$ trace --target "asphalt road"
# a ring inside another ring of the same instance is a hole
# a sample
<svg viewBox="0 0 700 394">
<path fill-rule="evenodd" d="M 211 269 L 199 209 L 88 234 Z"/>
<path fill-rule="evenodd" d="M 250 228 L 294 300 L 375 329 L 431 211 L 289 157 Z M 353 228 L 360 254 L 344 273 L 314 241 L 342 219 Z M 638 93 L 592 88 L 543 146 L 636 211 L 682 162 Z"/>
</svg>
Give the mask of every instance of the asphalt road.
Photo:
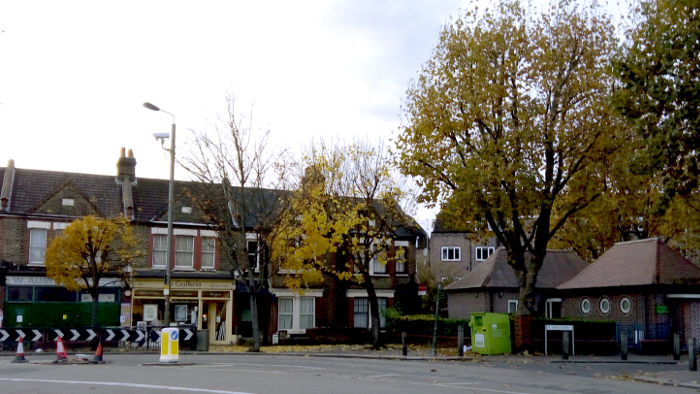
<svg viewBox="0 0 700 394">
<path fill-rule="evenodd" d="M 217 355 L 213 354 L 181 355 L 178 364 L 160 364 L 157 354 L 105 354 L 106 364 L 78 364 L 60 365 L 50 363 L 56 356 L 29 354 L 30 363 L 21 364 L 11 363 L 12 357 L 0 357 L 0 393 L 155 393 L 178 392 L 244 394 L 373 393 L 505 393 L 671 393 L 698 392 L 693 390 L 633 381 L 625 378 L 625 371 L 608 371 L 610 367 L 605 365 L 533 364 L 512 365 L 507 363 L 487 364 L 470 361 L 416 361 L 250 354 Z"/>
</svg>

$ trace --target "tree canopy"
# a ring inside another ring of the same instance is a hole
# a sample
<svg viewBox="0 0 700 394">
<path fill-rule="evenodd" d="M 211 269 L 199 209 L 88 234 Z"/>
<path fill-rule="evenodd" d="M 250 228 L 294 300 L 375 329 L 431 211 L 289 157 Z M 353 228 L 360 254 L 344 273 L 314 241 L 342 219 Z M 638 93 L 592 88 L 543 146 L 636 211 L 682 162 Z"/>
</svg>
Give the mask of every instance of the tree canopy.
<svg viewBox="0 0 700 394">
<path fill-rule="evenodd" d="M 301 289 L 321 283 L 325 276 L 349 285 L 359 285 L 367 290 L 374 344 L 378 346 L 380 321 L 379 306 L 372 275 L 387 272 L 387 264 L 405 260 L 405 250 L 395 246 L 397 226 L 411 226 L 412 221 L 398 205 L 403 195 L 391 175 L 387 152 L 381 147 L 374 147 L 361 143 L 355 143 L 348 146 L 327 147 L 323 146 L 312 152 L 302 161 L 303 174 L 296 189 L 287 201 L 289 208 L 282 217 L 272 245 L 272 256 L 281 268 L 289 272 L 284 281 L 291 288 Z"/>
<path fill-rule="evenodd" d="M 530 16 L 517 1 L 500 1 L 492 10 L 470 11 L 444 28 L 433 54 L 408 90 L 404 108 L 406 120 L 397 140 L 397 163 L 404 173 L 415 177 L 422 189 L 420 201 L 442 204 L 457 218 L 478 231 L 493 234 L 508 251 L 508 262 L 513 266 L 521 288 L 519 308 L 520 313 L 530 313 L 535 309 L 534 286 L 550 240 L 571 216 L 594 201 L 605 187 L 608 161 L 621 142 L 619 120 L 609 104 L 614 79 L 607 64 L 615 46 L 610 20 L 595 9 L 584 9 L 563 0 L 541 15 Z"/>
<path fill-rule="evenodd" d="M 694 0 L 641 0 L 641 22 L 628 32 L 628 40 L 613 63 L 622 84 L 616 95 L 617 105 L 625 116 L 632 121 L 637 131 L 645 140 L 644 148 L 640 150 L 636 163 L 640 171 L 651 176 L 658 171 L 662 174 L 664 198 L 659 207 L 663 209 L 675 194 L 686 196 L 698 189 L 698 151 L 700 147 L 700 40 L 700 3 Z"/>
<path fill-rule="evenodd" d="M 91 295 L 93 303 L 92 318 L 93 325 L 97 326 L 97 314 L 100 280 L 108 275 L 113 276 L 116 281 L 128 280 L 127 273 L 133 259 L 142 254 L 138 240 L 134 236 L 128 219 L 122 216 L 110 219 L 93 216 L 85 216 L 74 221 L 66 227 L 62 235 L 53 240 L 47 248 L 45 259 L 46 274 L 57 283 L 72 291 L 87 289 Z"/>
</svg>

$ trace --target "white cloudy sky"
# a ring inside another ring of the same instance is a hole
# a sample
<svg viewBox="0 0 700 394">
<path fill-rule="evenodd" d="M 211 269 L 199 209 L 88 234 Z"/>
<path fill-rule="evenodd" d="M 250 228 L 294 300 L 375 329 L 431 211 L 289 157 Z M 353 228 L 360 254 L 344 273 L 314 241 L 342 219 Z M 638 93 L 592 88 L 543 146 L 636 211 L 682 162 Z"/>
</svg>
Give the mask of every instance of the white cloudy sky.
<svg viewBox="0 0 700 394">
<path fill-rule="evenodd" d="M 400 104 L 410 80 L 429 57 L 443 25 L 471 3 L 467 0 L 436 0 L 190 1 L 123 0 L 119 1 L 0 1 L 0 149 L 0 167 L 13 158 L 17 167 L 115 175 L 120 146 L 133 149 L 137 162 L 137 177 L 167 178 L 169 159 L 152 136 L 153 132 L 169 132 L 171 120 L 168 115 L 145 110 L 141 104 L 147 100 L 176 115 L 179 142 L 191 129 L 202 130 L 211 129 L 219 113 L 225 112 L 225 95 L 234 93 L 240 111 L 253 114 L 253 127 L 270 130 L 273 143 L 296 150 L 313 139 L 390 138 L 400 124 Z M 429 231 L 425 211 L 420 223 Z M 177 179 L 187 179 L 183 171 L 176 172 Z"/>
</svg>

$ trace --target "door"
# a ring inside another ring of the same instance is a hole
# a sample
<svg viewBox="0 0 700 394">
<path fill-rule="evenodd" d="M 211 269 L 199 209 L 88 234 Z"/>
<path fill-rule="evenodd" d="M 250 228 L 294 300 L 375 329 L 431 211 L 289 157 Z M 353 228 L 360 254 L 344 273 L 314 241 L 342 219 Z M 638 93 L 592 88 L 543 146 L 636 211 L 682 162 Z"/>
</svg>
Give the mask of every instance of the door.
<svg viewBox="0 0 700 394">
<path fill-rule="evenodd" d="M 203 303 L 202 330 L 209 330 L 209 344 L 225 344 L 227 339 L 226 326 L 226 301 L 206 301 Z"/>
</svg>

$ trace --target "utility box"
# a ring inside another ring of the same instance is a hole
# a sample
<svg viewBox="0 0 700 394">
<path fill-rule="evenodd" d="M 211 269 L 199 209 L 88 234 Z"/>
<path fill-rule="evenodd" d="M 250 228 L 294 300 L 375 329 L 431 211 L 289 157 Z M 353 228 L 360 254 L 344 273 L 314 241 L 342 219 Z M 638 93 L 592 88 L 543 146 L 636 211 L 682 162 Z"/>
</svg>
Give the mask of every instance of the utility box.
<svg viewBox="0 0 700 394">
<path fill-rule="evenodd" d="M 511 353 L 510 322 L 509 315 L 505 314 L 491 313 L 472 313 L 469 324 L 471 330 L 472 350 L 480 354 L 489 355 Z"/>
<path fill-rule="evenodd" d="M 209 332 L 206 328 L 202 330 L 198 330 L 197 333 L 197 341 L 196 350 L 199 351 L 209 351 Z"/>
</svg>

